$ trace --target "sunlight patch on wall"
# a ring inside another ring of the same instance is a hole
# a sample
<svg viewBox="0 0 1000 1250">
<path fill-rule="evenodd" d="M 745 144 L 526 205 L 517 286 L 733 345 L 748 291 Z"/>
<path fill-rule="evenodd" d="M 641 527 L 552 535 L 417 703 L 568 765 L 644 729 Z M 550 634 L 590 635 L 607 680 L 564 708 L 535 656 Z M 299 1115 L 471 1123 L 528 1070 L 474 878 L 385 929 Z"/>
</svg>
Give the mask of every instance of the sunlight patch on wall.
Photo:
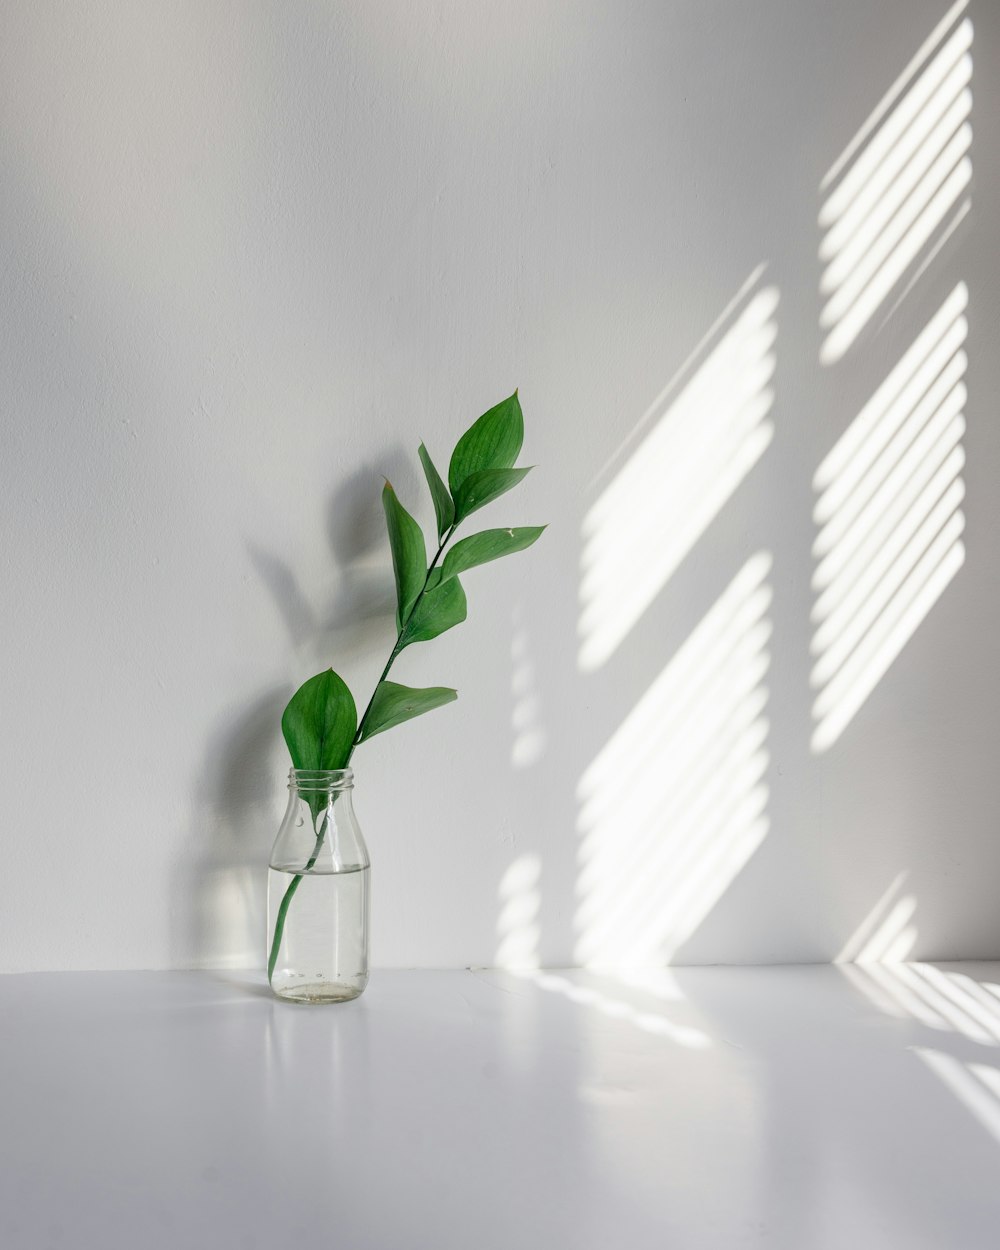
<svg viewBox="0 0 1000 1250">
<path fill-rule="evenodd" d="M 909 874 L 901 871 L 833 961 L 837 964 L 883 962 L 894 963 L 906 960 L 911 955 L 917 939 L 917 930 L 911 922 L 916 910 L 916 898 L 912 895 L 901 896 L 901 889 Z"/>
<path fill-rule="evenodd" d="M 964 313 L 969 294 L 964 283 L 959 284 L 820 465 L 812 482 L 818 495 L 813 517 L 820 529 L 812 550 L 818 562 L 812 581 L 815 592 L 812 685 L 819 690 L 814 703 L 813 752 L 823 752 L 836 742 L 964 562 L 963 450 L 966 356 L 962 348 L 968 329 Z"/>
<path fill-rule="evenodd" d="M 767 417 L 774 401 L 770 383 L 775 367 L 777 288 L 759 286 L 760 269 L 752 276 L 705 345 L 696 368 L 678 389 L 672 382 L 642 422 L 651 426 L 585 515 L 582 530 L 580 637 L 579 665 L 586 672 L 599 668 L 617 649 L 771 442 L 774 427 Z"/>
<path fill-rule="evenodd" d="M 539 967 L 541 893 L 540 889 L 541 861 L 537 854 L 527 853 L 516 858 L 505 871 L 498 886 L 499 912 L 497 922 L 498 944 L 494 966 L 510 970 L 531 970 Z"/>
<path fill-rule="evenodd" d="M 580 837 L 575 961 L 587 967 L 649 966 L 666 963 L 702 922 L 760 844 L 767 832 L 765 772 L 767 767 L 764 677 L 768 668 L 770 554 L 759 553 L 750 559 L 625 719 L 583 775 L 578 788 Z"/>
<path fill-rule="evenodd" d="M 202 870 L 198 903 L 199 943 L 196 958 L 189 966 L 201 968 L 238 969 L 256 966 L 260 936 L 266 919 L 264 902 L 258 887 L 258 874 L 255 866 L 231 865 L 215 862 Z"/>
<path fill-rule="evenodd" d="M 972 176 L 971 84 L 973 27 L 968 17 L 956 22 L 965 8 L 964 0 L 951 9 L 824 179 L 820 190 L 830 189 L 818 217 L 824 233 L 819 253 L 824 266 L 819 288 L 825 302 L 820 315 L 820 327 L 827 332 L 820 351 L 821 362 L 830 365 L 842 358 L 866 326 L 927 252 L 936 252 L 968 211 L 967 195 Z"/>
<path fill-rule="evenodd" d="M 513 703 L 511 715 L 512 728 L 511 765 L 516 768 L 525 768 L 537 763 L 545 753 L 547 738 L 541 719 L 541 704 L 537 689 L 537 679 L 535 667 L 531 657 L 527 631 L 523 621 L 523 610 L 519 607 L 514 610 L 511 646 L 511 690 Z"/>
</svg>

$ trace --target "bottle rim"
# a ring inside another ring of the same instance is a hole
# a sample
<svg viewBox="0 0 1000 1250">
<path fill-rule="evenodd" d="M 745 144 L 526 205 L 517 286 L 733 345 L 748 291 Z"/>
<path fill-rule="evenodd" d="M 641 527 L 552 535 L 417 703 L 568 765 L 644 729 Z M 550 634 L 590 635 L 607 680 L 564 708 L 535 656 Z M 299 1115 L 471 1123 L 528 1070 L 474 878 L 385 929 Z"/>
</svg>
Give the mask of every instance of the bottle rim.
<svg viewBox="0 0 1000 1250">
<path fill-rule="evenodd" d="M 300 792 L 328 792 L 352 789 L 354 777 L 353 770 L 349 768 L 330 770 L 312 770 L 291 768 L 289 772 L 288 789 Z"/>
</svg>

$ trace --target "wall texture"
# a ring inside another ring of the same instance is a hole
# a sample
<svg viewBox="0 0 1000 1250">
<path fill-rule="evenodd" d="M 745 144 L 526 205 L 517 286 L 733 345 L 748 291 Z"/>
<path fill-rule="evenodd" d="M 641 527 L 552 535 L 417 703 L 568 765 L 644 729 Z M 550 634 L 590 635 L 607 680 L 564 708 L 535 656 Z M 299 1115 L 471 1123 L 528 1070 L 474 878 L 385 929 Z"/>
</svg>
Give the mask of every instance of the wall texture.
<svg viewBox="0 0 1000 1250">
<path fill-rule="evenodd" d="M 630 961 L 753 962 L 1000 955 L 997 722 L 999 609 L 997 471 L 1000 9 L 986 2 L 678 3 L 62 4 L 39 2 L 0 9 L 2 273 L 2 635 L 0 967 L 10 969 L 261 965 L 265 863 L 284 799 L 280 709 L 298 682 L 331 662 L 365 699 L 392 641 L 391 576 L 378 499 L 383 472 L 425 523 L 431 515 L 414 453 L 422 438 L 440 462 L 474 416 L 519 385 L 528 424 L 524 460 L 540 467 L 484 524 L 551 523 L 533 551 L 468 575 L 469 623 L 399 661 L 399 681 L 458 686 L 459 703 L 369 743 L 357 757 L 357 805 L 375 861 L 375 962 L 403 966 Z"/>
</svg>

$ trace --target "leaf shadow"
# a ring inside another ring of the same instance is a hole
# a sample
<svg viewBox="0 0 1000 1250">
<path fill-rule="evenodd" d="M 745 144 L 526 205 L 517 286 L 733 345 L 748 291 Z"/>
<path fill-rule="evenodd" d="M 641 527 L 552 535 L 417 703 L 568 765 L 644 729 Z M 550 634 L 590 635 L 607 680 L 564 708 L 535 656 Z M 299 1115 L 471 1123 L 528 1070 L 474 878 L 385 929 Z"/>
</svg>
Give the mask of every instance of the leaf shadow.
<svg viewBox="0 0 1000 1250">
<path fill-rule="evenodd" d="M 250 561 L 275 604 L 302 668 L 316 671 L 328 666 L 365 664 L 383 646 L 392 629 L 395 615 L 395 593 L 390 557 L 384 533 L 381 487 L 385 476 L 401 483 L 409 496 L 420 486 L 401 446 L 395 446 L 378 463 L 367 462 L 349 474 L 331 494 L 326 510 L 326 538 L 334 558 L 330 584 L 310 599 L 290 564 L 255 540 L 245 540 Z"/>
<path fill-rule="evenodd" d="M 265 549 L 253 540 L 247 539 L 245 545 L 252 565 L 259 578 L 268 590 L 284 623 L 291 642 L 297 648 L 314 635 L 317 627 L 315 611 L 303 591 L 290 565 L 274 553 Z"/>
</svg>

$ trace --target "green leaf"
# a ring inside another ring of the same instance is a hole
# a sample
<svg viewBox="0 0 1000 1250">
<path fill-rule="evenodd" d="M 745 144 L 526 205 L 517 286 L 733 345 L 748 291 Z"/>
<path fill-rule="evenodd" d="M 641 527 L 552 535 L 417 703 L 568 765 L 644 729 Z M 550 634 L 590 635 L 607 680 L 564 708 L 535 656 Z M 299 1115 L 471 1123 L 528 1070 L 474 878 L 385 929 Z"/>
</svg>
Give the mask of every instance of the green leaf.
<svg viewBox="0 0 1000 1250">
<path fill-rule="evenodd" d="M 531 466 L 521 468 L 509 468 L 489 470 L 475 473 L 466 478 L 455 497 L 456 520 L 462 520 L 473 512 L 516 486 L 530 470 Z"/>
<path fill-rule="evenodd" d="M 344 767 L 357 729 L 357 714 L 354 699 L 347 685 L 331 668 L 307 680 L 293 695 L 282 716 L 282 731 L 295 769 L 332 770 Z"/>
<path fill-rule="evenodd" d="M 441 581 L 422 596 L 403 630 L 401 649 L 414 642 L 430 640 L 465 620 L 467 615 L 467 603 L 465 593 L 457 577 L 453 577 L 446 581 Z"/>
<path fill-rule="evenodd" d="M 361 741 L 365 741 L 376 734 L 458 699 L 455 689 L 441 687 L 423 688 L 412 688 L 389 681 L 383 680 L 376 689 L 366 720 Z"/>
<path fill-rule="evenodd" d="M 448 489 L 434 465 L 424 444 L 420 443 L 418 451 L 435 509 L 439 539 L 443 538 L 445 534 L 454 522 L 454 504 Z"/>
<path fill-rule="evenodd" d="M 470 536 L 456 543 L 446 554 L 442 567 L 442 582 L 468 569 L 525 549 L 533 544 L 540 537 L 546 526 L 486 530 Z"/>
<path fill-rule="evenodd" d="M 523 443 L 523 416 L 516 390 L 513 395 L 497 404 L 480 417 L 459 440 L 451 457 L 448 474 L 451 492 L 457 503 L 458 490 L 470 475 L 488 470 L 507 469 L 514 465 Z"/>
<path fill-rule="evenodd" d="M 401 629 L 423 587 L 427 571 L 426 552 L 422 530 L 418 524 L 400 503 L 390 483 L 386 481 L 382 494 L 392 555 L 397 595 L 397 630 Z"/>
</svg>

